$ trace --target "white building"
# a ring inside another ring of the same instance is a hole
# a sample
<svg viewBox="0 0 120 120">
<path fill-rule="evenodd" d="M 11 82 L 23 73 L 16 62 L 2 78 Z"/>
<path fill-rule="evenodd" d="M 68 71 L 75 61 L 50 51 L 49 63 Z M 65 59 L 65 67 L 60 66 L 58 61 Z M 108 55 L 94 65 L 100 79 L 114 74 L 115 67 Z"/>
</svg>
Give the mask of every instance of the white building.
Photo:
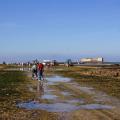
<svg viewBox="0 0 120 120">
<path fill-rule="evenodd" d="M 103 58 L 101 57 L 97 57 L 99 58 L 83 58 L 79 61 L 82 63 L 103 63 Z"/>
</svg>

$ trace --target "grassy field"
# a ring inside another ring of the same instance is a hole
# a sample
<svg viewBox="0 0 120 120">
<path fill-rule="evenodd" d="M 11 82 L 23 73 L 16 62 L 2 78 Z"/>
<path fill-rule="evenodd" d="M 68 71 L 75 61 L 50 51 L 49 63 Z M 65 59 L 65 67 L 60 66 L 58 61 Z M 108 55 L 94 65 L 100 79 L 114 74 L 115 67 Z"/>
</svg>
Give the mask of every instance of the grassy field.
<svg viewBox="0 0 120 120">
<path fill-rule="evenodd" d="M 93 74 L 92 75 L 88 74 L 92 72 L 92 71 L 96 71 L 99 70 L 95 67 L 67 67 L 69 68 L 65 67 L 58 67 L 57 69 L 56 67 L 55 73 L 60 74 L 64 76 L 72 78 L 77 82 L 80 84 L 82 84 L 92 86 L 99 90 L 100 90 L 107 93 L 112 96 L 114 96 L 118 98 L 120 98 L 120 78 L 118 77 L 105 76 Z M 101 70 L 102 72 L 102 67 Z"/>
<path fill-rule="evenodd" d="M 110 118 L 113 113 L 113 111 L 104 111 L 104 114 L 100 111 L 95 110 L 95 114 L 91 111 L 85 110 L 81 110 L 72 112 L 67 115 L 66 113 L 61 113 L 60 118 L 58 119 L 60 113 L 52 112 L 48 112 L 44 110 L 30 110 L 19 108 L 16 107 L 16 104 L 22 102 L 33 101 L 38 98 L 37 91 L 36 93 L 37 87 L 37 81 L 31 80 L 30 76 L 32 76 L 30 72 L 12 70 L 6 69 L 9 68 L 16 68 L 16 66 L 6 66 L 0 65 L 0 120 L 50 120 L 70 120 L 70 118 L 72 119 L 71 120 L 75 119 L 76 120 L 85 120 L 90 118 L 93 119 L 95 115 L 97 120 L 101 120 L 101 118 L 106 118 L 104 119 Z M 81 85 L 90 86 L 91 86 L 110 95 L 115 97 L 120 98 L 120 79 L 119 77 L 115 77 L 98 75 L 94 74 L 90 75 L 92 71 L 96 71 L 99 69 L 95 67 L 70 67 L 58 66 L 45 71 L 45 74 L 48 76 L 58 74 L 63 75 L 63 76 L 72 78 L 72 79 Z M 67 99 L 71 99 L 74 98 L 78 99 L 80 97 L 81 99 L 81 97 L 89 101 L 84 101 L 87 103 L 91 103 L 92 99 L 92 96 L 91 96 L 84 94 L 77 89 L 73 86 L 67 83 L 61 83 L 58 85 L 54 85 L 50 87 L 54 90 L 55 90 L 54 94 L 59 96 L 59 98 L 63 100 L 67 100 L 65 96 L 61 95 L 61 91 L 66 91 L 72 93 L 72 95 L 67 97 Z M 113 119 L 109 119 L 112 120 L 114 119 L 118 120 L 118 112 L 117 108 L 114 112 Z M 34 88 L 35 92 L 30 91 L 29 88 Z M 44 103 L 49 103 L 49 101 L 40 101 Z M 88 113 L 88 115 L 84 116 L 82 115 L 85 114 Z M 64 119 L 65 117 L 66 115 L 66 119 Z M 106 113 L 110 112 L 109 113 L 109 114 Z"/>
<path fill-rule="evenodd" d="M 36 87 L 36 83 L 29 78 L 25 72 L 17 71 L 5 71 L 5 69 L 3 69 L 8 67 L 2 65 L 0 69 L 0 120 L 33 120 L 33 119 L 36 120 L 42 119 L 43 120 L 53 120 L 55 119 L 55 115 L 52 114 L 45 111 L 37 110 L 29 110 L 17 108 L 16 105 L 17 103 L 26 101 L 33 100 L 35 98 L 36 94 L 34 92 L 30 92 L 29 90 L 29 86 L 32 86 L 34 88 Z"/>
<path fill-rule="evenodd" d="M 1 115 L 0 117 L 1 119 L 6 118 L 6 119 L 11 118 L 13 113 L 17 113 L 18 111 L 16 107 L 16 103 L 19 101 L 23 101 L 28 99 L 33 96 L 33 95 L 29 93 L 26 87 L 27 78 L 26 77 L 24 73 L 19 71 L 10 71 L 0 70 L 0 115 Z"/>
</svg>

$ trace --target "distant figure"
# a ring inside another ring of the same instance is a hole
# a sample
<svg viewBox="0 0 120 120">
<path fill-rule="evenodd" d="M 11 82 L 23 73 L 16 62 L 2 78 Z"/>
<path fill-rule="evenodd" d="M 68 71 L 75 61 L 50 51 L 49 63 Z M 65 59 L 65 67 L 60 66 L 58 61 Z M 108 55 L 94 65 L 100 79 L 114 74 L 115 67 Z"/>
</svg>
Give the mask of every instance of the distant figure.
<svg viewBox="0 0 120 120">
<path fill-rule="evenodd" d="M 68 66 L 72 66 L 72 60 L 71 59 L 67 59 L 66 63 L 65 61 L 65 66 L 70 67 Z"/>
<path fill-rule="evenodd" d="M 44 65 L 42 63 L 38 63 L 37 67 L 38 73 L 38 80 L 42 80 L 43 79 L 44 80 L 43 74 L 44 70 Z"/>
<path fill-rule="evenodd" d="M 32 79 L 36 79 L 35 78 L 37 79 L 37 66 L 38 65 L 34 64 L 31 69 L 32 69 Z"/>
</svg>

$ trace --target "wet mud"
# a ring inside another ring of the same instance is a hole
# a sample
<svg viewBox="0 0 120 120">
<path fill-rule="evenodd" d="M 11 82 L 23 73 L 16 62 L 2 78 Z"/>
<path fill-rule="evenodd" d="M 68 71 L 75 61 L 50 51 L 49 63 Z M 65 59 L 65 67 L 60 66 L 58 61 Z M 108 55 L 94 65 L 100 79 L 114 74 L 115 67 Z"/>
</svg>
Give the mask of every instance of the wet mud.
<svg viewBox="0 0 120 120">
<path fill-rule="evenodd" d="M 34 109 L 45 110 L 49 112 L 69 112 L 79 110 L 98 110 L 113 109 L 114 107 L 115 106 L 100 103 L 101 100 L 97 101 L 96 99 L 96 104 L 94 100 L 94 102 L 89 104 L 85 102 L 84 97 L 83 99 L 81 95 L 81 98 L 75 98 L 73 97 L 75 93 L 72 93 L 72 91 L 68 91 L 70 92 L 64 90 L 59 91 L 59 93 L 56 93 L 55 90 L 48 86 L 53 86 L 60 83 L 72 84 L 70 78 L 65 78 L 61 76 L 53 75 L 55 76 L 47 77 L 45 82 L 43 81 L 38 81 L 37 83 L 37 87 L 36 92 L 38 93 L 37 100 L 30 101 L 26 101 L 22 103 L 19 103 L 18 102 L 17 107 L 32 110 Z M 90 95 L 95 94 L 94 89 L 92 88 L 85 87 L 81 87 L 77 85 L 74 84 L 75 89 L 76 88 L 79 87 L 79 88 L 83 93 L 90 94 Z M 29 89 L 32 91 L 32 88 Z M 64 99 L 61 98 L 65 97 L 64 98 Z M 38 100 L 39 98 L 39 102 Z"/>
</svg>

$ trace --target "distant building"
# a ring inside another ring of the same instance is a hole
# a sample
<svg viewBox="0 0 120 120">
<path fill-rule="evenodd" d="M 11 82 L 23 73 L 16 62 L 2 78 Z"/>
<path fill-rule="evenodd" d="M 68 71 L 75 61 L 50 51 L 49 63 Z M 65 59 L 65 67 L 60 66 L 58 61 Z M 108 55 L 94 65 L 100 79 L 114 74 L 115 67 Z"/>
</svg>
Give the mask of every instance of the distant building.
<svg viewBox="0 0 120 120">
<path fill-rule="evenodd" d="M 82 63 L 103 63 L 103 61 L 104 61 L 102 57 L 97 57 L 99 58 L 83 58 L 79 61 Z"/>
<path fill-rule="evenodd" d="M 45 65 L 48 65 L 53 66 L 57 65 L 57 61 L 55 60 L 43 60 L 43 62 L 41 62 Z"/>
</svg>

